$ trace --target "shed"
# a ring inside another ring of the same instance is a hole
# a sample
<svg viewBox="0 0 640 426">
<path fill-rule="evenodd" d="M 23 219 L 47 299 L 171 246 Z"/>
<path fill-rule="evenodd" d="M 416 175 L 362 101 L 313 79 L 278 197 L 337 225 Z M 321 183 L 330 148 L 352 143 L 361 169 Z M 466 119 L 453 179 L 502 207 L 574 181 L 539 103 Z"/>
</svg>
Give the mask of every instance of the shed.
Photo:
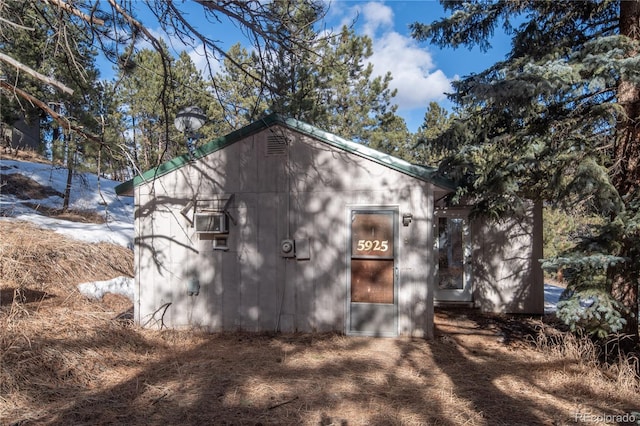
<svg viewBox="0 0 640 426">
<path fill-rule="evenodd" d="M 336 331 L 352 335 L 432 337 L 434 302 L 472 305 L 490 311 L 543 313 L 542 272 L 537 261 L 541 245 L 539 209 L 532 209 L 529 219 L 498 224 L 469 223 L 465 209 L 447 209 L 439 200 L 456 188 L 451 182 L 437 178 L 434 169 L 418 166 L 323 131 L 304 122 L 272 114 L 252 124 L 202 146 L 189 155 L 180 156 L 115 188 L 119 195 L 135 195 L 135 321 L 144 326 L 201 327 L 214 331 L 231 330 L 295 332 Z"/>
<path fill-rule="evenodd" d="M 0 136 L 2 139 L 1 146 L 7 146 L 15 150 L 23 149 L 38 150 L 40 146 L 40 124 L 39 119 L 30 119 L 23 114 L 21 114 L 19 118 L 9 125 L 0 122 Z"/>
</svg>

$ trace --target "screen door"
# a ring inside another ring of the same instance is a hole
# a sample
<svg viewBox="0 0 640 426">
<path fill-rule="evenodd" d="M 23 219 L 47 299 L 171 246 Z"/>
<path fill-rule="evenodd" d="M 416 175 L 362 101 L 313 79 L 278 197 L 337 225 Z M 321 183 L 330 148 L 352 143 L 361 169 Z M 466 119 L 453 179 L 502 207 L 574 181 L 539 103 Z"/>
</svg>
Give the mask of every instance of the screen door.
<svg viewBox="0 0 640 426">
<path fill-rule="evenodd" d="M 438 274 L 435 295 L 435 300 L 442 302 L 472 302 L 472 295 L 470 272 L 470 255 L 471 251 L 469 229 L 467 218 L 461 215 L 449 213 L 438 212 L 436 219 L 436 238 L 437 268 Z"/>
<path fill-rule="evenodd" d="M 350 259 L 349 263 L 350 279 L 348 293 L 348 334 L 354 334 L 380 336 L 397 336 L 397 323 L 396 244 L 397 211 L 378 209 L 351 209 L 350 214 Z"/>
</svg>

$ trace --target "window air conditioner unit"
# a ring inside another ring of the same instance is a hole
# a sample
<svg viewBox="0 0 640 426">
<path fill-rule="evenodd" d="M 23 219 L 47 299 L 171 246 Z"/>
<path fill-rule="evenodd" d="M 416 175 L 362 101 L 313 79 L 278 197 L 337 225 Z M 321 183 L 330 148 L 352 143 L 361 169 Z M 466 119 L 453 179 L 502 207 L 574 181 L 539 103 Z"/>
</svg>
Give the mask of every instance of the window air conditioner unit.
<svg viewBox="0 0 640 426">
<path fill-rule="evenodd" d="M 195 231 L 198 233 L 204 233 L 221 234 L 228 233 L 228 220 L 227 215 L 223 212 L 217 212 L 213 213 L 195 213 Z"/>
</svg>

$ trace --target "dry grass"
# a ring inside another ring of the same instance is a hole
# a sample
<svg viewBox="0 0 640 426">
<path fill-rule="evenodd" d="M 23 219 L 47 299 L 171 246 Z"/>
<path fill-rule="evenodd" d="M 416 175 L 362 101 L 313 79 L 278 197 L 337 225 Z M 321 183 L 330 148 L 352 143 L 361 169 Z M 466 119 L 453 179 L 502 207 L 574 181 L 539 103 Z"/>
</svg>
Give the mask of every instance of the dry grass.
<svg viewBox="0 0 640 426">
<path fill-rule="evenodd" d="M 51 164 L 51 160 L 49 160 L 42 155 L 38 153 L 31 149 L 12 149 L 7 146 L 3 146 L 0 150 L 0 160 L 11 160 L 24 161 L 35 162 L 45 164 Z"/>
<path fill-rule="evenodd" d="M 566 349 L 570 338 L 562 335 L 566 344 L 557 345 L 556 330 L 532 319 L 482 315 L 469 311 L 437 311 L 435 340 L 349 338 L 335 334 L 278 335 L 238 333 L 209 334 L 199 331 L 147 331 L 115 319 L 130 303 L 117 295 L 100 301 L 85 300 L 74 288 L 79 281 L 109 278 L 131 269 L 131 254 L 116 254 L 113 246 L 97 248 L 14 223 L 13 244 L 27 244 L 24 253 L 6 242 L 5 235 L 13 230 L 3 226 L 0 256 L 2 288 L 45 292 L 49 298 L 18 297 L 0 307 L 0 424 L 142 424 L 149 425 L 184 424 L 240 424 L 461 425 L 576 424 L 577 413 L 614 414 L 640 405 L 637 376 L 596 368 L 591 353 L 577 342 L 572 349 Z M 552 337 L 535 339 L 537 329 Z M 99 266 L 95 260 L 103 256 L 107 259 Z"/>
<path fill-rule="evenodd" d="M 3 291 L 0 304 L 11 303 L 5 296 L 9 289 L 20 289 L 30 292 L 42 292 L 52 295 L 57 291 L 66 294 L 72 294 L 76 284 L 81 282 L 112 278 L 119 275 L 131 275 L 133 270 L 133 257 L 131 251 L 125 248 L 105 243 L 89 244 L 66 238 L 52 231 L 39 229 L 27 222 L 13 221 L 0 221 L 0 274 Z"/>
<path fill-rule="evenodd" d="M 0 174 L 0 186 L 2 193 L 15 195 L 18 198 L 23 200 L 32 199 L 43 199 L 52 196 L 58 196 L 62 198 L 63 194 L 56 191 L 52 188 L 43 186 L 36 181 L 19 173 L 9 173 L 5 174 Z"/>
</svg>

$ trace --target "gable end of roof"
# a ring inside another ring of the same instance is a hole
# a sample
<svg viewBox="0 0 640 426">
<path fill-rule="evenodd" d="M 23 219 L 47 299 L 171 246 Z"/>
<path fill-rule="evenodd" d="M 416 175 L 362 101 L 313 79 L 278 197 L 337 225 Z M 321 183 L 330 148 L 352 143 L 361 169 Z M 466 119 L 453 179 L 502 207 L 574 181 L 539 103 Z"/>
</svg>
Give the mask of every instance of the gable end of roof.
<svg viewBox="0 0 640 426">
<path fill-rule="evenodd" d="M 133 195 L 133 189 L 140 184 L 152 181 L 184 166 L 195 160 L 199 159 L 259 132 L 275 125 L 280 125 L 326 143 L 330 145 L 390 168 L 415 178 L 429 182 L 444 189 L 452 191 L 456 188 L 455 184 L 448 180 L 437 177 L 435 168 L 419 166 L 368 147 L 345 139 L 304 122 L 291 118 L 286 118 L 276 114 L 271 114 L 251 124 L 210 142 L 195 150 L 193 155 L 186 154 L 176 157 L 117 186 L 115 190 L 118 195 Z"/>
</svg>

